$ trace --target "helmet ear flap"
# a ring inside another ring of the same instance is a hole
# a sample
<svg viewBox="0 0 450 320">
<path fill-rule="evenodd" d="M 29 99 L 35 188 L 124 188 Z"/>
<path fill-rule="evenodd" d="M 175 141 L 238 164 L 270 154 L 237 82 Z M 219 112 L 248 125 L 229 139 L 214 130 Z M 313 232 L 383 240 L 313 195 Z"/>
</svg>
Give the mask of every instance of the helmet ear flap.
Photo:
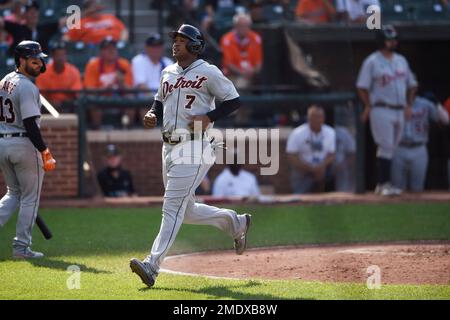
<svg viewBox="0 0 450 320">
<path fill-rule="evenodd" d="M 43 64 L 40 70 L 40 73 L 45 73 L 46 71 L 46 64 L 43 58 L 41 58 L 41 60 Z"/>
</svg>

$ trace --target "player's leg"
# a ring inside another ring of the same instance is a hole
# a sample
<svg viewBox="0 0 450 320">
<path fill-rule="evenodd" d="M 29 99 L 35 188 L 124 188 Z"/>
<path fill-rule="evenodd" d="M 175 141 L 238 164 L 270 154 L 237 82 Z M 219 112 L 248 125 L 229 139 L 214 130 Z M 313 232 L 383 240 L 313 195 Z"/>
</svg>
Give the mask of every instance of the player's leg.
<svg viewBox="0 0 450 320">
<path fill-rule="evenodd" d="M 192 194 L 187 205 L 185 216 L 183 223 L 187 224 L 206 225 L 210 225 L 216 227 L 226 233 L 235 240 L 244 230 L 246 226 L 246 220 L 245 215 L 238 215 L 234 210 L 216 207 L 200 203 L 196 203 L 193 195 Z"/>
<path fill-rule="evenodd" d="M 408 150 L 403 147 L 398 147 L 396 151 L 392 160 L 391 172 L 392 180 L 393 185 L 398 188 L 405 190 L 407 186 L 407 182 L 408 162 L 407 154 Z"/>
<path fill-rule="evenodd" d="M 22 139 L 20 148 L 17 148 L 17 153 L 15 156 L 15 170 L 20 187 L 21 192 L 20 207 L 19 211 L 15 238 L 13 244 L 15 251 L 25 250 L 31 246 L 32 238 L 32 229 L 34 225 L 39 206 L 40 196 L 44 175 L 42 159 L 39 153 L 34 147 L 29 140 Z"/>
<path fill-rule="evenodd" d="M 7 187 L 7 192 L 0 201 L 0 227 L 5 225 L 12 215 L 17 209 L 19 205 L 20 195 L 20 188 L 19 183 L 15 174 L 13 165 L 10 161 L 6 159 L 7 150 L 7 146 L 1 145 L 2 151 L 0 151 L 0 168 L 3 173 L 4 179 L 6 183 Z"/>
<path fill-rule="evenodd" d="M 398 136 L 399 126 L 397 125 L 398 119 L 398 115 L 401 111 L 392 110 L 384 108 L 380 108 L 374 107 L 370 113 L 370 124 L 373 138 L 378 147 L 377 152 L 378 181 L 377 190 L 381 195 L 390 195 L 394 193 L 390 186 L 391 178 L 391 162 L 398 140 Z"/>
<path fill-rule="evenodd" d="M 428 164 L 428 153 L 425 145 L 412 150 L 413 155 L 411 161 L 411 191 L 416 192 L 420 192 L 424 190 L 424 186 L 426 177 L 426 173 Z"/>
</svg>

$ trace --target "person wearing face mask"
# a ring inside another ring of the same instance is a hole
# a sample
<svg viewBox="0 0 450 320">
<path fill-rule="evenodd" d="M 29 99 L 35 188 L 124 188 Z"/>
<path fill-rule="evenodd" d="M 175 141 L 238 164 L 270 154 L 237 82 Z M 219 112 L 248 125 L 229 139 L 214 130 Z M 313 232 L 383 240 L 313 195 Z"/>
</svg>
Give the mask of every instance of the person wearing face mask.
<svg viewBox="0 0 450 320">
<path fill-rule="evenodd" d="M 378 147 L 377 151 L 378 183 L 374 193 L 384 196 L 400 195 L 401 189 L 393 186 L 391 179 L 391 161 L 400 141 L 405 120 L 410 120 L 412 113 L 412 107 L 415 97 L 418 84 L 405 57 L 395 52 L 398 45 L 398 35 L 396 29 L 391 25 L 384 25 L 380 30 L 376 30 L 376 41 L 378 45 L 378 50 L 367 57 L 361 67 L 356 85 L 360 97 L 365 107 L 360 119 L 365 122 L 370 118 L 370 125 L 373 138 Z"/>
<path fill-rule="evenodd" d="M 235 154 L 234 161 L 233 163 L 228 165 L 217 177 L 213 185 L 212 195 L 216 197 L 227 197 L 231 196 L 252 197 L 256 197 L 260 195 L 260 193 L 257 179 L 256 179 L 255 175 L 243 169 L 241 164 L 238 163 L 237 158 L 237 154 Z"/>
<path fill-rule="evenodd" d="M 293 192 L 297 194 L 316 192 L 323 192 L 327 181 L 332 177 L 331 172 L 331 166 L 335 160 L 336 144 L 336 134 L 333 128 L 324 124 L 325 118 L 325 113 L 322 107 L 313 104 L 308 110 L 307 114 L 308 122 L 294 129 L 289 136 L 286 147 L 286 151 L 288 155 L 288 160 L 291 166 L 292 170 L 291 180 Z"/>
</svg>

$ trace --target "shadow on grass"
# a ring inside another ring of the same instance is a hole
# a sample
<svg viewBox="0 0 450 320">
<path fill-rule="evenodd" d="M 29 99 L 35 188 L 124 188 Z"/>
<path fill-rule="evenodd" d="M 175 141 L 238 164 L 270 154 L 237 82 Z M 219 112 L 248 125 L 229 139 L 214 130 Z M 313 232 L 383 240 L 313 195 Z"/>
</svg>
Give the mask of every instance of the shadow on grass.
<svg viewBox="0 0 450 320">
<path fill-rule="evenodd" d="M 77 266 L 80 270 L 82 272 L 92 273 L 97 274 L 110 274 L 113 272 L 88 267 L 85 265 L 73 262 L 68 262 L 60 260 L 54 259 L 49 259 L 43 258 L 45 259 L 35 260 L 27 260 L 28 262 L 34 266 L 65 271 L 67 271 L 69 267 L 73 266 Z"/>
<path fill-rule="evenodd" d="M 147 287 L 139 289 L 139 291 L 144 292 L 152 290 L 172 291 L 189 292 L 197 294 L 205 294 L 211 297 L 211 298 L 220 300 L 223 299 L 250 300 L 289 300 L 284 297 L 271 294 L 251 293 L 239 291 L 239 289 L 244 289 L 257 287 L 263 285 L 257 281 L 250 280 L 246 284 L 240 285 L 234 285 L 226 286 L 222 285 L 210 286 L 198 289 L 179 288 L 167 287 L 161 287 L 157 286 L 153 288 L 149 288 Z M 296 300 L 307 300 L 302 298 Z"/>
</svg>

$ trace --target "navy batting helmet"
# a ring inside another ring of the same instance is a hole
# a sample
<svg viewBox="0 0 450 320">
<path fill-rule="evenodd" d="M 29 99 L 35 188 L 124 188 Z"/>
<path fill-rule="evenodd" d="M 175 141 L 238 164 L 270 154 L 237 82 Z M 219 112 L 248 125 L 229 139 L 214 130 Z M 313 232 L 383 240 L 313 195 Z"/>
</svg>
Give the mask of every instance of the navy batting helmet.
<svg viewBox="0 0 450 320">
<path fill-rule="evenodd" d="M 177 31 L 173 31 L 169 33 L 170 37 L 173 39 L 178 35 L 184 36 L 185 38 L 190 39 L 186 46 L 189 53 L 196 54 L 201 54 L 205 47 L 205 41 L 203 36 L 199 29 L 191 25 L 187 24 L 183 24 Z"/>
<path fill-rule="evenodd" d="M 380 29 L 376 30 L 376 39 L 377 43 L 380 48 L 384 48 L 385 44 L 384 42 L 387 40 L 397 40 L 398 38 L 398 34 L 394 26 L 390 25 L 383 25 Z"/>
<path fill-rule="evenodd" d="M 27 59 L 28 58 L 40 58 L 43 63 L 43 65 L 40 71 L 43 73 L 46 71 L 46 65 L 44 59 L 44 58 L 49 57 L 44 53 L 43 52 L 41 46 L 38 42 L 26 40 L 21 42 L 16 46 L 14 51 L 15 59 L 16 66 L 19 67 L 20 63 L 20 57 Z"/>
</svg>

